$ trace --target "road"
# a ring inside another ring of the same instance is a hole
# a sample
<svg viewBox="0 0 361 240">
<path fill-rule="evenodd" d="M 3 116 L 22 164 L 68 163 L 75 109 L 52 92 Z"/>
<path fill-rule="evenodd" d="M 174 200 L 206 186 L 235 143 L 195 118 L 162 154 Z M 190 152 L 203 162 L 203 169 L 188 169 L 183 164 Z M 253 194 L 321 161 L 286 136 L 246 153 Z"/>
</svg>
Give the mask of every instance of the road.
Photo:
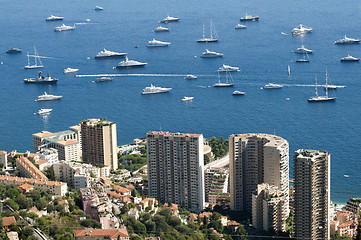
<svg viewBox="0 0 361 240">
<path fill-rule="evenodd" d="M 229 153 L 226 154 L 228 155 L 226 155 L 220 159 L 216 160 L 211 162 L 206 165 L 205 164 L 205 169 L 208 168 L 212 167 L 216 167 L 221 168 L 219 167 L 224 167 L 229 164 Z"/>
</svg>

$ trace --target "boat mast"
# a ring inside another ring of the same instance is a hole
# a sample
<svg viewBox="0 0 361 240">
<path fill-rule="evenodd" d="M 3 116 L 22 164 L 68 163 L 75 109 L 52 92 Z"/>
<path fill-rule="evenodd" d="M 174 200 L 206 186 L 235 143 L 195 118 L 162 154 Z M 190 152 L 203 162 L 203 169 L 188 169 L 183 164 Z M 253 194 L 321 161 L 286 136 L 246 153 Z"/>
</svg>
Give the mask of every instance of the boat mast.
<svg viewBox="0 0 361 240">
<path fill-rule="evenodd" d="M 30 65 L 30 59 L 29 52 L 27 52 L 28 64 L 29 67 Z"/>
<path fill-rule="evenodd" d="M 203 24 L 203 39 L 205 39 L 205 33 L 204 26 L 204 22 Z"/>
<path fill-rule="evenodd" d="M 318 97 L 317 83 L 317 75 L 315 75 L 315 89 L 316 97 Z"/>
<path fill-rule="evenodd" d="M 212 25 L 212 20 L 210 20 L 210 38 L 213 39 Z"/>
<path fill-rule="evenodd" d="M 325 84 L 326 88 L 325 91 L 326 89 L 326 98 L 328 98 L 328 79 L 327 68 L 326 71 L 326 86 Z"/>
<path fill-rule="evenodd" d="M 220 78 L 220 74 L 218 70 L 218 83 L 220 84 L 221 83 Z"/>
<path fill-rule="evenodd" d="M 34 47 L 34 52 L 35 58 L 34 56 L 35 60 L 35 66 L 37 66 L 37 54 L 35 46 Z"/>
</svg>

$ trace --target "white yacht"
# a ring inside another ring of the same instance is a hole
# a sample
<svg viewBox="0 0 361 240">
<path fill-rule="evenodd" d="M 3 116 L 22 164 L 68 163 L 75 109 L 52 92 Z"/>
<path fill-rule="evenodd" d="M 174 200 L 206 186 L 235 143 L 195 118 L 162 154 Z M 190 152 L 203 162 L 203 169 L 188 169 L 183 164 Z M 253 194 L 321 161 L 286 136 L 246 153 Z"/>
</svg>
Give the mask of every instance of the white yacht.
<svg viewBox="0 0 361 240">
<path fill-rule="evenodd" d="M 55 32 L 68 31 L 73 30 L 75 29 L 75 25 L 73 26 L 68 26 L 64 24 L 60 25 L 62 26 L 57 27 L 56 26 L 54 30 Z"/>
<path fill-rule="evenodd" d="M 244 17 L 240 18 L 240 21 L 258 21 L 259 20 L 259 16 L 253 16 L 246 14 Z"/>
<path fill-rule="evenodd" d="M 180 18 L 174 17 L 172 17 L 168 15 L 167 17 L 160 21 L 157 22 L 162 23 L 176 22 L 180 20 Z"/>
<path fill-rule="evenodd" d="M 46 21 L 57 21 L 62 20 L 65 18 L 63 17 L 51 15 L 50 17 L 46 18 Z"/>
<path fill-rule="evenodd" d="M 310 27 L 308 27 L 304 25 L 300 24 L 299 26 L 294 28 L 291 33 L 293 35 L 300 35 L 312 32 L 313 29 Z"/>
<path fill-rule="evenodd" d="M 360 59 L 361 58 L 357 58 L 350 55 L 349 55 L 346 57 L 341 58 L 341 61 L 346 61 L 344 62 L 349 61 L 354 62 L 355 61 L 359 61 Z"/>
<path fill-rule="evenodd" d="M 184 102 L 191 101 L 195 98 L 193 97 L 189 97 L 185 96 L 180 100 Z"/>
<path fill-rule="evenodd" d="M 308 49 L 302 45 L 301 47 L 296 49 L 295 53 L 299 53 L 304 54 L 305 53 L 312 54 L 313 52 L 313 50 Z"/>
<path fill-rule="evenodd" d="M 99 77 L 101 78 L 97 78 L 96 81 L 97 82 L 103 82 L 112 81 L 113 79 L 114 78 L 106 77 Z"/>
<path fill-rule="evenodd" d="M 48 76 L 42 76 L 42 72 L 40 70 L 38 73 L 38 77 L 36 78 L 25 78 L 24 81 L 26 83 L 57 83 L 58 79 L 50 77 L 49 73 L 48 72 Z"/>
<path fill-rule="evenodd" d="M 147 63 L 143 63 L 138 61 L 133 60 L 129 60 L 126 56 L 126 59 L 123 61 L 119 62 L 119 63 L 116 68 L 126 68 L 137 67 L 141 67 L 147 65 Z"/>
<path fill-rule="evenodd" d="M 94 10 L 100 11 L 98 10 L 103 10 L 103 7 L 100 6 L 96 6 Z"/>
<path fill-rule="evenodd" d="M 238 24 L 233 28 L 238 29 L 244 29 L 248 27 L 246 25 Z"/>
<path fill-rule="evenodd" d="M 38 98 L 34 101 L 48 101 L 61 99 L 64 96 L 58 96 L 49 94 L 48 95 L 45 91 L 44 94 L 37 97 Z"/>
<path fill-rule="evenodd" d="M 188 80 L 192 80 L 197 79 L 197 76 L 190 74 L 189 74 L 185 76 L 185 79 Z"/>
<path fill-rule="evenodd" d="M 35 45 L 34 47 L 34 55 L 29 55 L 29 52 L 27 55 L 28 61 L 28 65 L 24 66 L 24 69 L 31 69 L 42 68 L 44 67 L 41 61 L 40 57 L 37 52 Z M 35 62 L 32 66 L 30 63 L 30 57 L 34 57 Z"/>
<path fill-rule="evenodd" d="M 267 89 L 279 89 L 283 87 L 283 85 L 271 83 L 267 84 L 262 88 Z"/>
<path fill-rule="evenodd" d="M 164 42 L 157 40 L 156 41 L 153 37 L 153 40 L 149 41 L 147 45 L 145 46 L 150 47 L 165 47 L 170 45 L 172 43 L 168 42 Z"/>
<path fill-rule="evenodd" d="M 167 88 L 157 87 L 151 84 L 151 86 L 149 87 L 144 88 L 142 92 L 143 95 L 150 94 L 164 93 L 168 92 L 173 89 L 171 88 Z"/>
<path fill-rule="evenodd" d="M 170 30 L 170 29 L 166 27 L 158 26 L 159 27 L 155 28 L 154 32 L 165 32 Z"/>
<path fill-rule="evenodd" d="M 68 67 L 69 68 L 64 69 L 64 73 L 66 74 L 67 73 L 74 73 L 79 71 L 79 69 L 76 69 Z"/>
<path fill-rule="evenodd" d="M 243 95 L 246 93 L 244 92 L 243 92 L 236 90 L 231 94 L 236 95 Z"/>
<path fill-rule="evenodd" d="M 240 71 L 239 68 L 240 67 L 234 67 L 227 65 L 223 64 L 217 71 L 219 72 L 234 71 Z"/>
<path fill-rule="evenodd" d="M 213 87 L 232 87 L 234 86 L 234 82 L 232 77 L 229 71 L 226 71 L 226 82 L 221 82 L 220 75 L 218 71 L 218 83 L 214 84 Z"/>
<path fill-rule="evenodd" d="M 126 55 L 127 55 L 127 53 L 123 53 L 115 52 L 108 50 L 107 51 L 104 47 L 104 50 L 100 51 L 95 57 L 96 59 L 99 58 L 111 58 L 122 57 Z"/>
<path fill-rule="evenodd" d="M 92 20 L 90 19 L 86 19 L 85 22 L 90 22 Z"/>
<path fill-rule="evenodd" d="M 218 42 L 218 36 L 214 27 L 212 21 L 210 21 L 210 37 L 205 37 L 204 23 L 203 26 L 203 34 L 201 39 L 195 40 L 198 42 L 204 43 L 211 42 Z"/>
<path fill-rule="evenodd" d="M 328 88 L 325 89 L 326 93 L 326 95 L 324 96 L 320 96 L 318 95 L 317 84 L 317 77 L 316 75 L 315 82 L 315 95 L 317 95 L 308 99 L 309 102 L 317 102 L 328 101 L 332 101 L 336 100 L 336 97 L 329 97 L 328 94 Z M 327 71 L 326 72 L 326 86 L 328 85 L 327 82 L 328 78 Z"/>
<path fill-rule="evenodd" d="M 218 53 L 216 52 L 210 51 L 207 49 L 206 48 L 205 53 L 204 51 L 200 57 L 205 58 L 210 58 L 219 57 L 223 57 L 223 54 L 222 53 Z"/>
<path fill-rule="evenodd" d="M 345 37 L 334 42 L 334 44 L 347 44 L 360 43 L 360 39 L 348 38 L 345 34 Z"/>
<path fill-rule="evenodd" d="M 47 114 L 51 112 L 53 110 L 51 109 L 40 109 L 38 112 L 39 115 Z"/>
</svg>

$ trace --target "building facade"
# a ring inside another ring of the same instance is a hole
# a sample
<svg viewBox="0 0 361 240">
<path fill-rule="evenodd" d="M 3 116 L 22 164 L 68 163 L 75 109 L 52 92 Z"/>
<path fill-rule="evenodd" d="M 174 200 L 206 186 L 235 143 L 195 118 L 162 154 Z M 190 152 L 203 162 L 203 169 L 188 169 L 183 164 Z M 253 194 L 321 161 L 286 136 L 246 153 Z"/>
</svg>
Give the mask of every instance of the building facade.
<svg viewBox="0 0 361 240">
<path fill-rule="evenodd" d="M 115 171 L 118 167 L 117 146 L 116 123 L 111 122 L 106 120 L 98 119 L 89 119 L 81 122 L 82 149 L 83 156 L 83 160 L 85 163 L 98 164 L 108 166 Z"/>
<path fill-rule="evenodd" d="M 230 178 L 230 205 L 232 210 L 237 211 L 244 211 L 252 213 L 252 195 L 257 189 L 257 184 L 266 183 L 275 186 L 286 196 L 286 211 L 287 217 L 289 212 L 289 143 L 284 139 L 275 135 L 265 134 L 234 134 L 229 137 Z"/>
<path fill-rule="evenodd" d="M 295 216 L 294 220 L 295 230 L 295 237 L 301 239 L 330 239 L 330 159 L 330 155 L 324 151 L 300 149 L 295 152 L 294 161 L 294 174 L 295 196 Z"/>
<path fill-rule="evenodd" d="M 267 183 L 263 183 L 258 185 L 257 189 L 252 196 L 252 226 L 258 231 L 266 231 L 273 230 L 276 232 L 286 232 L 287 229 L 286 222 L 288 216 L 286 210 L 286 204 L 287 200 L 285 195 L 275 186 L 271 186 Z"/>
<path fill-rule="evenodd" d="M 21 177 L 30 178 L 46 180 L 48 179 L 30 160 L 25 157 L 20 157 L 16 159 L 16 168 L 19 172 Z"/>
<path fill-rule="evenodd" d="M 212 204 L 217 204 L 217 197 L 223 193 L 227 193 L 228 191 L 228 180 L 227 182 L 228 173 L 227 169 L 223 168 L 214 167 L 210 167 L 205 169 L 204 176 L 205 182 L 204 180 L 205 190 L 205 202 Z"/>
<path fill-rule="evenodd" d="M 196 211 L 201 211 L 204 207 L 204 177 L 203 134 L 174 133 L 159 131 L 151 131 L 147 133 L 147 147 L 148 169 L 148 180 L 149 196 L 154 197 L 161 202 L 165 203 L 170 202 L 174 203 L 191 210 Z"/>
</svg>

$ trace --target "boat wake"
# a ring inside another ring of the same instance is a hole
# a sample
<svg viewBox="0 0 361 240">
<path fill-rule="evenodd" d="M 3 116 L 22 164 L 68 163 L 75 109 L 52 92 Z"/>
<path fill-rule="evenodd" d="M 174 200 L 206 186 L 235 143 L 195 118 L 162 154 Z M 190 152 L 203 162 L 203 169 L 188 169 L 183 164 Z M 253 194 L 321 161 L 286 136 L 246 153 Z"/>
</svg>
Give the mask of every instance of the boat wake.
<svg viewBox="0 0 361 240">
<path fill-rule="evenodd" d="M 281 32 L 282 35 L 289 35 L 287 33 Z"/>
<path fill-rule="evenodd" d="M 188 75 L 186 74 L 92 74 L 88 75 L 76 75 L 76 77 L 103 77 L 101 76 L 108 77 L 140 77 L 138 76 L 145 77 L 184 77 Z M 212 75 L 196 75 L 199 77 L 210 77 L 214 75 Z"/>
</svg>

